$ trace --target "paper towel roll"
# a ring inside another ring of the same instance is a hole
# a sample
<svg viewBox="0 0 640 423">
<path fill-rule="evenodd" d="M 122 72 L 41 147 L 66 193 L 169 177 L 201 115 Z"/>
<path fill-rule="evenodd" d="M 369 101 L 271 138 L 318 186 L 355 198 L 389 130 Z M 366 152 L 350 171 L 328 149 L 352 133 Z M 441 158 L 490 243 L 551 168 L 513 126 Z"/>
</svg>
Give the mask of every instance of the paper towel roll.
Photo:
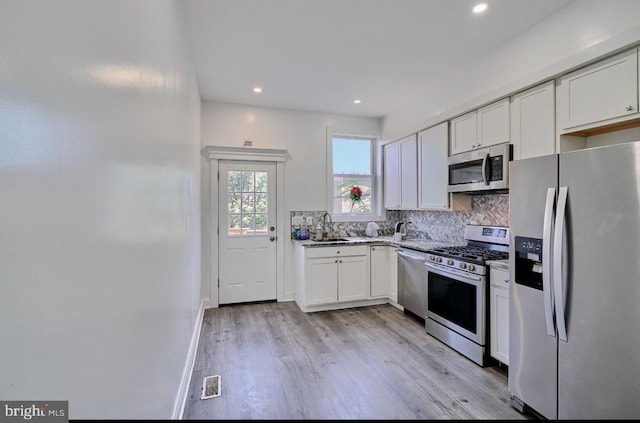
<svg viewBox="0 0 640 423">
<path fill-rule="evenodd" d="M 366 235 L 370 237 L 376 237 L 378 236 L 378 232 L 376 231 L 380 228 L 379 227 L 375 222 L 369 222 L 366 227 L 365 232 Z"/>
</svg>

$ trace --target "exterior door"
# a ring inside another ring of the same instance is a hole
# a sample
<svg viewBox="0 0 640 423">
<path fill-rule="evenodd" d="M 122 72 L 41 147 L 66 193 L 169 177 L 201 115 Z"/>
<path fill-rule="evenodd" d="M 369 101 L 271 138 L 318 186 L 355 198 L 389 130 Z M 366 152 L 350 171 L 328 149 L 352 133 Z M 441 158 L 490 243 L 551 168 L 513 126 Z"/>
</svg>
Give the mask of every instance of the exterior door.
<svg viewBox="0 0 640 423">
<path fill-rule="evenodd" d="M 277 299 L 276 286 L 276 163 L 253 163 L 237 161 L 221 161 L 219 169 L 219 285 L 219 304 L 226 304 Z"/>
</svg>

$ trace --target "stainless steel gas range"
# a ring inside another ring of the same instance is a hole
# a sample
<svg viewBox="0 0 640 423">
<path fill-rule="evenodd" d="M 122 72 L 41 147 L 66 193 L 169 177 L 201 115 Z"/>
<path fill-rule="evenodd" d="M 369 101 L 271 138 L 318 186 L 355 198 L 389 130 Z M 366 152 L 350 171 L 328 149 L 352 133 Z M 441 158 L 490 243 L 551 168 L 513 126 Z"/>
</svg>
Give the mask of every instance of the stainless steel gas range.
<svg viewBox="0 0 640 423">
<path fill-rule="evenodd" d="M 468 225 L 464 228 L 466 245 L 438 248 L 430 251 L 425 264 L 427 268 L 427 309 L 425 321 L 426 332 L 453 348 L 481 366 L 485 366 L 485 360 L 487 309 L 487 281 L 488 267 L 485 263 L 490 260 L 499 260 L 508 258 L 509 246 L 509 229 L 505 227 Z"/>
</svg>

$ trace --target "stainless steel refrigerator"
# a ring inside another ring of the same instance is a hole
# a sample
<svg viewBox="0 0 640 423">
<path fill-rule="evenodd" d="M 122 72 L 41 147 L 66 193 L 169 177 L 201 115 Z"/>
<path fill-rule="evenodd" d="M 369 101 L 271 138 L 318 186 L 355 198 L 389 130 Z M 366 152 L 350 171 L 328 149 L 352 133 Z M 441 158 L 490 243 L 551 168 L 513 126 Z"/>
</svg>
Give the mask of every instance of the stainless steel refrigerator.
<svg viewBox="0 0 640 423">
<path fill-rule="evenodd" d="M 531 409 L 549 419 L 640 419 L 640 142 L 633 142 L 510 162 L 510 283 L 510 334 L 508 388 L 512 396 L 512 405 L 525 411 Z"/>
</svg>

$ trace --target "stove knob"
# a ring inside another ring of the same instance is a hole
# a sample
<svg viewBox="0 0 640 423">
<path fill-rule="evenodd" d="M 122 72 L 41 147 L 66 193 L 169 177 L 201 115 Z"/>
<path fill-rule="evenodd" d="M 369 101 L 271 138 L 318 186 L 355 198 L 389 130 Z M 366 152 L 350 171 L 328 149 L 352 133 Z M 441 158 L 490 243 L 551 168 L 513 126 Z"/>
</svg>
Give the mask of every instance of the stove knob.
<svg viewBox="0 0 640 423">
<path fill-rule="evenodd" d="M 441 257 L 437 257 L 437 261 L 438 263 L 442 262 L 442 258 Z"/>
<path fill-rule="evenodd" d="M 469 264 L 468 266 L 468 270 L 471 271 L 475 270 L 475 266 L 473 264 Z"/>
<path fill-rule="evenodd" d="M 466 263 L 460 263 L 459 266 L 461 269 L 466 269 L 467 266 Z"/>
<path fill-rule="evenodd" d="M 446 265 L 453 265 L 454 263 L 455 262 L 451 259 L 448 259 L 446 263 L 448 264 Z"/>
<path fill-rule="evenodd" d="M 428 257 L 429 261 L 434 261 L 434 257 L 433 255 L 429 255 Z"/>
</svg>

